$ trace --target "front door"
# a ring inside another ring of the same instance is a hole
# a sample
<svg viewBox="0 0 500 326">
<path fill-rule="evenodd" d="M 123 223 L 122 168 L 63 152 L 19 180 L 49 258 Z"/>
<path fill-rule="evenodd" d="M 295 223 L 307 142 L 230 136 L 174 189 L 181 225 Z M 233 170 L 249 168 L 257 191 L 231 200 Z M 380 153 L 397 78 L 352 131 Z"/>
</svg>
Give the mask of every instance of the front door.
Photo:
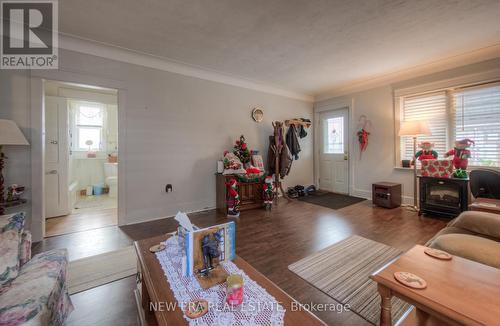
<svg viewBox="0 0 500 326">
<path fill-rule="evenodd" d="M 69 158 L 69 141 L 67 101 L 63 98 L 46 96 L 45 99 L 45 193 L 46 218 L 65 215 L 70 213 L 69 206 L 68 172 Z"/>
<path fill-rule="evenodd" d="M 349 194 L 349 186 L 348 169 L 349 165 L 348 156 L 348 127 L 349 123 L 348 119 L 348 108 L 324 112 L 320 114 L 320 126 L 321 134 L 320 154 L 319 189 L 344 194 Z"/>
</svg>

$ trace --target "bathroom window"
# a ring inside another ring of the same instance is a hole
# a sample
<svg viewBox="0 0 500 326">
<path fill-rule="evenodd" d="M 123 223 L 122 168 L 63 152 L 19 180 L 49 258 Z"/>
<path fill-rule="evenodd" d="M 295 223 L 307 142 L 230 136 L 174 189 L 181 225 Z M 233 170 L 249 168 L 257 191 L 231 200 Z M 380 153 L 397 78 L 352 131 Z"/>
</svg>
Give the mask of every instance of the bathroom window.
<svg viewBox="0 0 500 326">
<path fill-rule="evenodd" d="M 73 117 L 74 125 L 72 139 L 73 149 L 77 151 L 105 151 L 104 145 L 105 143 L 104 139 L 105 111 L 104 105 L 96 103 L 78 102 L 73 103 Z"/>
</svg>

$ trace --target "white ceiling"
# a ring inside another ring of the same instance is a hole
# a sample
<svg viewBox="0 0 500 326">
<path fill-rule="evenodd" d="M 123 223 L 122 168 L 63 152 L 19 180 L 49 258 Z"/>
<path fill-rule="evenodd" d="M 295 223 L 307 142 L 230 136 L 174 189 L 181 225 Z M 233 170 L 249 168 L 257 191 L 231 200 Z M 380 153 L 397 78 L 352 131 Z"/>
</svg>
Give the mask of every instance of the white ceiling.
<svg viewBox="0 0 500 326">
<path fill-rule="evenodd" d="M 347 84 L 410 68 L 500 43 L 500 0 L 359 0 L 343 1 L 323 0 L 159 0 L 65 0 L 59 2 L 60 32 L 141 52 L 243 78 L 275 85 L 304 94 L 316 95 Z"/>
</svg>

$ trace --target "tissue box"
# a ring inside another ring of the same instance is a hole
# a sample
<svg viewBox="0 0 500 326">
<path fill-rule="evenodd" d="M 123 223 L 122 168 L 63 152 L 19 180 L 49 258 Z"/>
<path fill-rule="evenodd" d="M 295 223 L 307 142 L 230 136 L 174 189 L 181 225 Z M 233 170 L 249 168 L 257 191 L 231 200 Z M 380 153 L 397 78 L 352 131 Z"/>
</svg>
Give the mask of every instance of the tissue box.
<svg viewBox="0 0 500 326">
<path fill-rule="evenodd" d="M 453 170 L 453 166 L 450 160 L 421 160 L 421 176 L 435 177 L 448 178 L 452 176 Z"/>
</svg>

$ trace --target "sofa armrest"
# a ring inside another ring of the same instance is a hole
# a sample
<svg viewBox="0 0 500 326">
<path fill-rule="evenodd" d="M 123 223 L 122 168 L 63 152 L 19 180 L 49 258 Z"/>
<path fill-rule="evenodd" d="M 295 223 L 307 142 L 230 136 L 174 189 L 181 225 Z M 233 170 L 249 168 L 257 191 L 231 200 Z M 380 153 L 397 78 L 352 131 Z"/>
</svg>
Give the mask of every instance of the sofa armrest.
<svg viewBox="0 0 500 326">
<path fill-rule="evenodd" d="M 463 229 L 474 232 L 478 234 L 497 239 L 500 241 L 500 214 L 496 214 L 478 211 L 466 211 L 462 213 L 447 226 L 457 227 Z"/>
<path fill-rule="evenodd" d="M 31 258 L 31 253 L 32 237 L 30 232 L 26 230 L 22 232 L 21 239 L 20 253 L 19 258 L 20 266 L 22 266 L 28 262 Z"/>
</svg>

